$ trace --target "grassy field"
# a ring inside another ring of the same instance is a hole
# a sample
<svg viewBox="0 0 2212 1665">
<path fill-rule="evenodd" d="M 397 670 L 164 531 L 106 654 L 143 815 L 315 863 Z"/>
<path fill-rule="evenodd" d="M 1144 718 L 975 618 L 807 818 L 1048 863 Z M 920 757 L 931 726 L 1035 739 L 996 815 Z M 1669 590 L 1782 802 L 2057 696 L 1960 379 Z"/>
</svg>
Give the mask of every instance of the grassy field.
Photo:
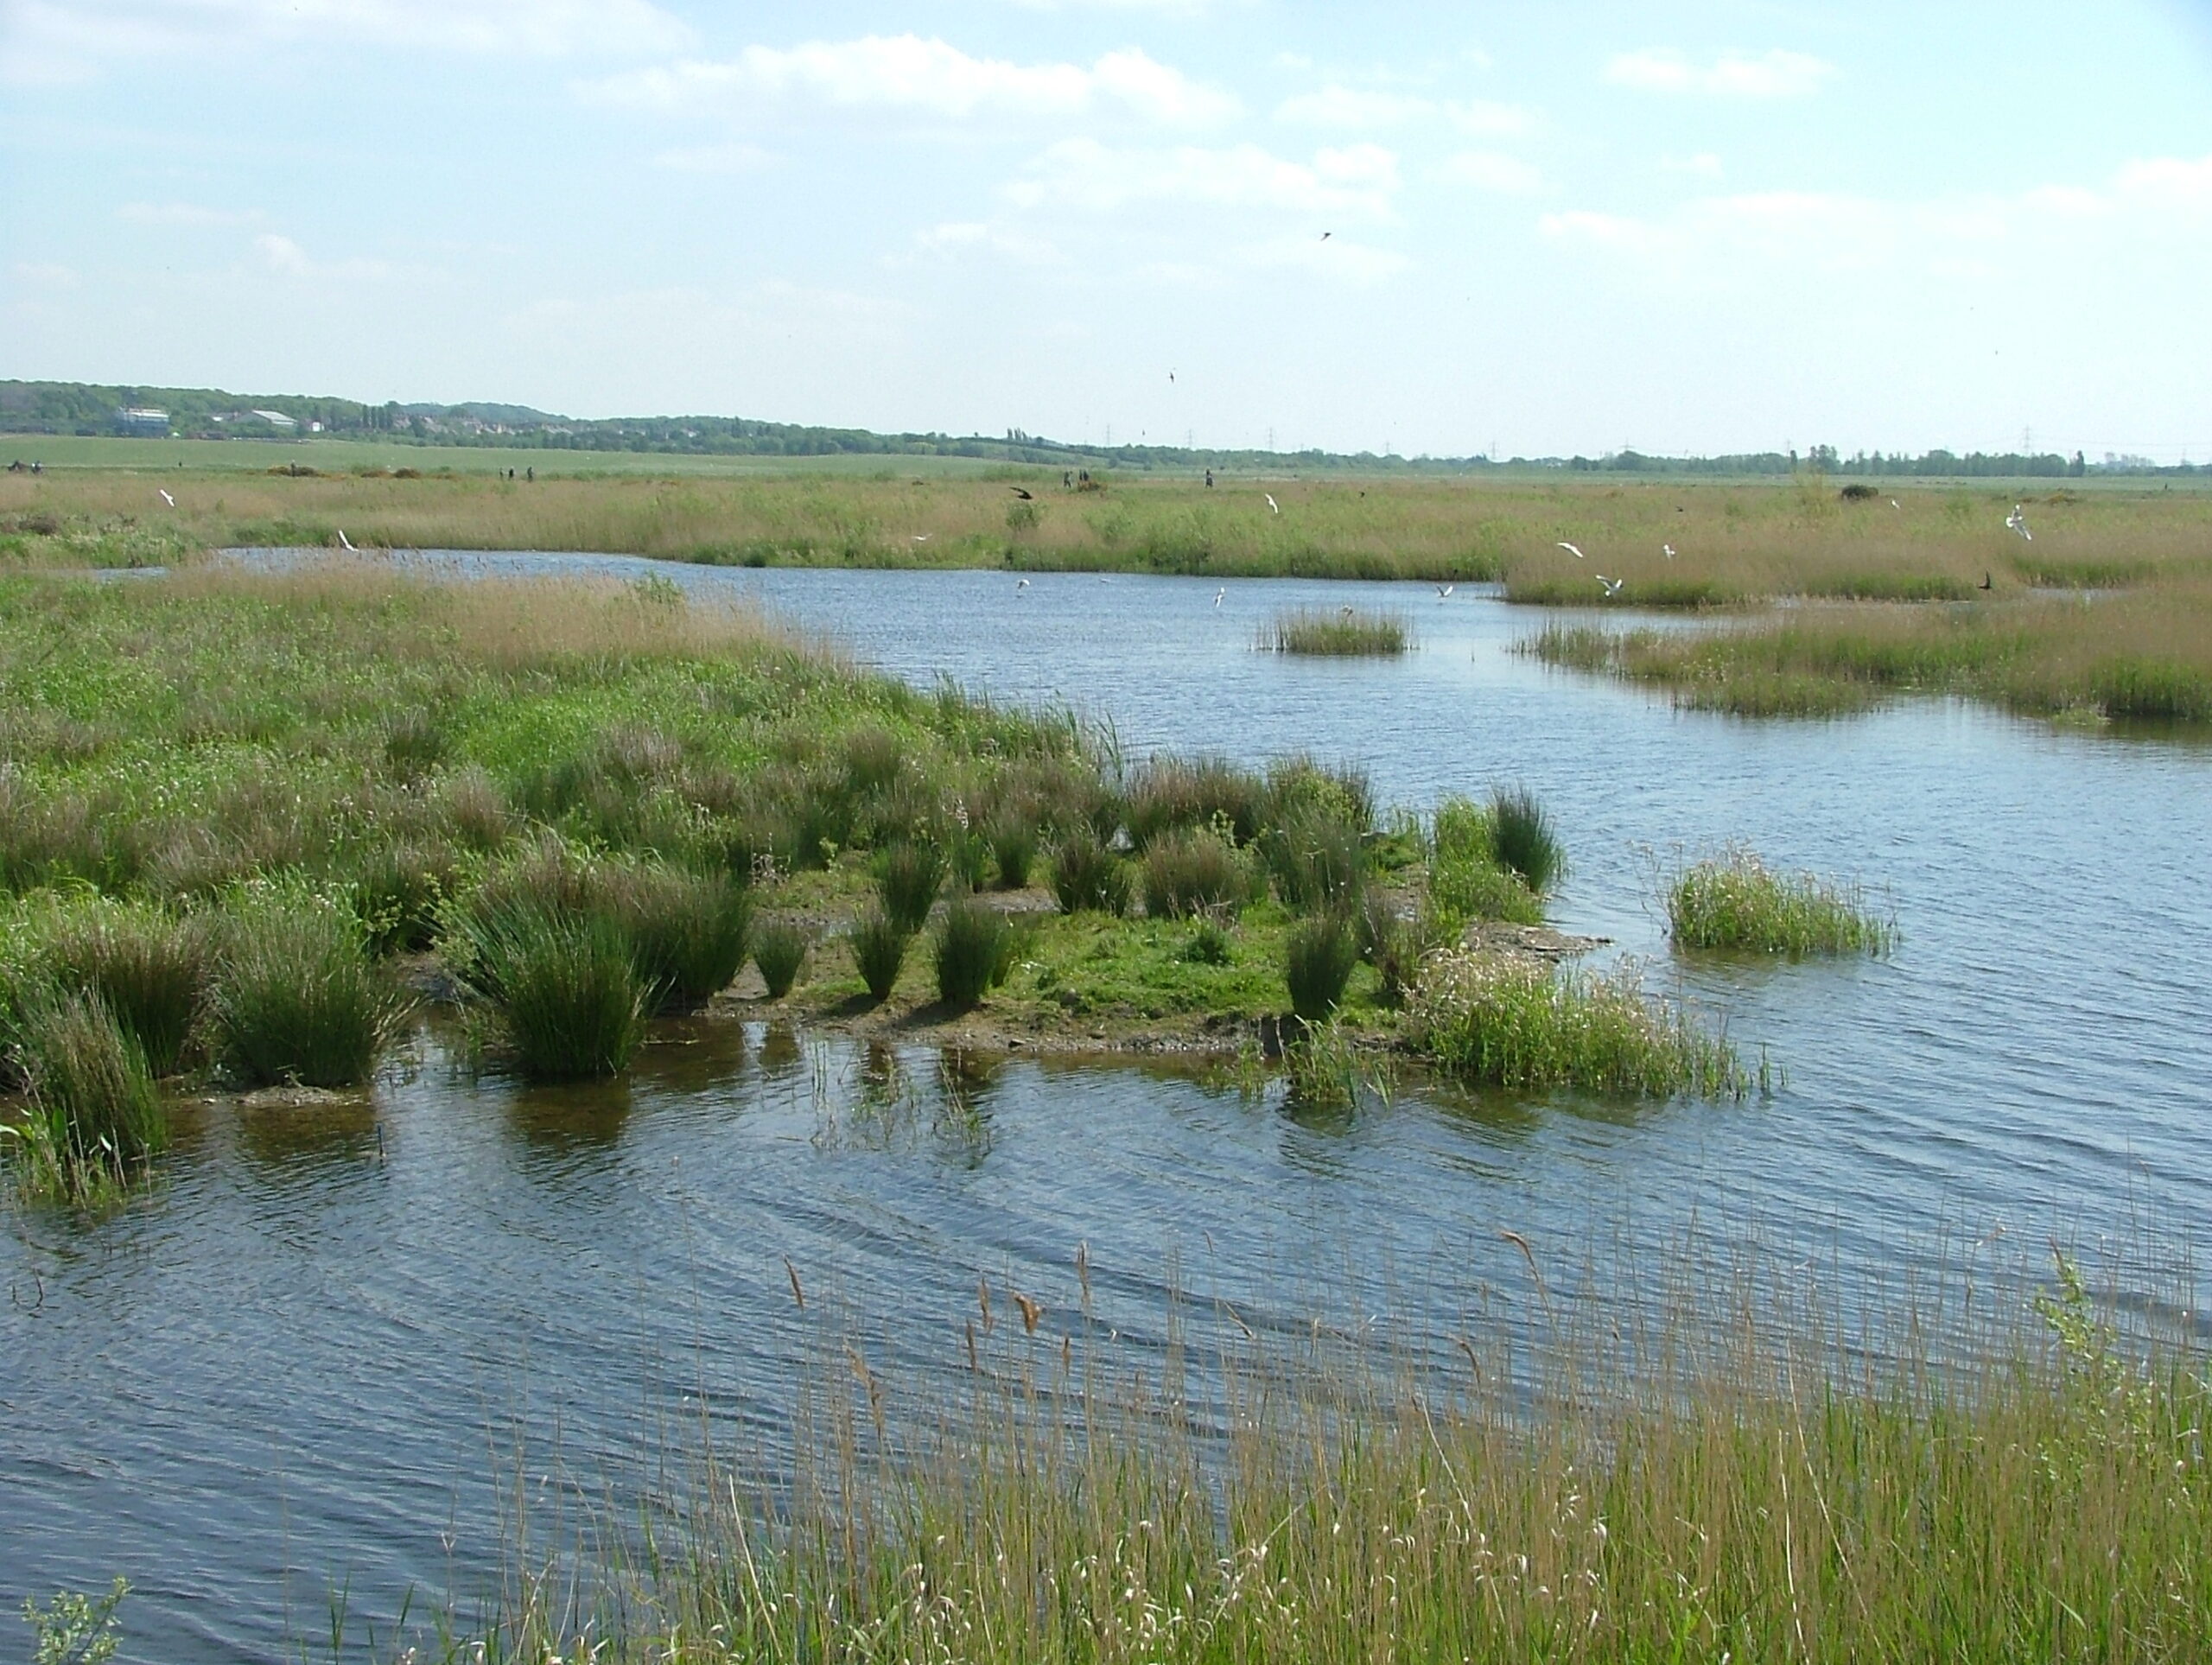
<svg viewBox="0 0 2212 1665">
<path fill-rule="evenodd" d="M 258 462 L 257 468 L 157 466 L 167 442 L 82 441 L 80 446 L 149 446 L 147 468 L 57 468 L 40 476 L 0 474 L 0 560 L 79 565 L 99 551 L 148 562 L 239 543 L 336 546 L 340 530 L 360 546 L 585 550 L 729 563 L 1099 569 L 1183 574 L 1502 581 L 1515 601 L 1622 606 L 1732 606 L 1780 596 L 1904 600 L 2012 594 L 2027 584 L 2126 586 L 2212 575 L 2212 493 L 2109 484 L 2038 493 L 2026 503 L 2032 543 L 2005 528 L 2017 498 L 2000 484 L 1904 486 L 1872 503 L 1842 503 L 1832 483 L 1613 483 L 1542 478 L 1376 480 L 1339 476 L 1255 479 L 1110 476 L 1098 492 L 1065 491 L 1058 472 L 1016 467 L 910 469 L 899 459 L 839 459 L 837 468 L 664 466 L 666 458 L 565 459 L 557 454 L 454 453 L 446 476 L 430 454 L 397 447 L 387 462 L 350 447 L 201 447 Z M 492 478 L 475 465 L 541 467 L 536 482 Z M 271 476 L 267 467 L 296 464 L 324 471 L 309 477 Z M 1609 601 L 1599 574 L 1622 586 Z"/>
<path fill-rule="evenodd" d="M 2212 1615 L 2212 1482 L 2201 1431 L 2212 1399 L 2186 1340 L 2126 1344 L 2076 1263 L 2060 1255 L 2030 1314 L 1933 1311 L 1956 1287 L 1882 1305 L 1871 1322 L 1904 1349 L 1885 1363 L 1793 1275 L 1751 1266 L 1708 1289 L 1672 1289 L 1643 1321 L 1575 1316 L 1590 1292 L 1530 1248 L 1528 1311 L 1479 1310 L 1449 1363 L 1413 1369 L 1325 1321 L 1187 1359 L 1178 1345 L 1146 1376 L 1101 1344 L 1087 1289 L 1072 1312 L 986 1287 L 968 1319 L 964 1385 L 926 1394 L 872 1359 L 867 1338 L 822 1322 L 817 1387 L 782 1459 L 791 1484 L 756 1492 L 753 1468 L 713 1465 L 638 1526 L 596 1516 L 596 1554 L 518 1561 L 489 1656 L 663 1662 L 747 1660 L 1588 1662 L 1940 1660 L 1993 1664 L 2201 1659 Z M 1220 1411 L 1199 1382 L 1226 1379 Z"/>
</svg>

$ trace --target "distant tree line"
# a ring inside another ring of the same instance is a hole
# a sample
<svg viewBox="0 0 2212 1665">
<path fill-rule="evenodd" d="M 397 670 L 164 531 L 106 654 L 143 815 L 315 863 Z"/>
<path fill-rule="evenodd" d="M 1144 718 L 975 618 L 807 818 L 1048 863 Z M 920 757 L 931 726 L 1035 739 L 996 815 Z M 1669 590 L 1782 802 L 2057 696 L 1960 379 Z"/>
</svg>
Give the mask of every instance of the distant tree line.
<svg viewBox="0 0 2212 1665">
<path fill-rule="evenodd" d="M 908 432 L 898 434 L 719 416 L 668 416 L 576 419 L 499 403 L 375 404 L 325 397 L 234 394 L 220 390 L 0 380 L 0 433 L 99 435 L 119 432 L 122 410 L 154 409 L 167 412 L 171 432 L 184 437 L 270 437 L 273 425 L 252 419 L 252 411 L 277 412 L 306 430 L 312 423 L 331 435 L 432 445 L 537 450 L 715 455 L 821 456 L 840 454 L 950 456 L 1064 468 L 1278 470 L 1300 467 L 1382 473 L 1459 473 L 1539 468 L 1581 473 L 1683 476 L 1790 475 L 1802 473 L 1878 477 L 2070 477 L 2115 472 L 2164 475 L 2196 474 L 2200 465 L 2157 466 L 2145 458 L 2109 456 L 2101 464 L 2055 453 L 1955 454 L 1939 448 L 1917 455 L 1860 452 L 1847 457 L 1832 447 L 1692 458 L 1656 457 L 1628 448 L 1596 457 L 1440 457 L 1142 445 L 1092 446 L 1057 442 L 1010 428 L 1002 437 Z"/>
</svg>

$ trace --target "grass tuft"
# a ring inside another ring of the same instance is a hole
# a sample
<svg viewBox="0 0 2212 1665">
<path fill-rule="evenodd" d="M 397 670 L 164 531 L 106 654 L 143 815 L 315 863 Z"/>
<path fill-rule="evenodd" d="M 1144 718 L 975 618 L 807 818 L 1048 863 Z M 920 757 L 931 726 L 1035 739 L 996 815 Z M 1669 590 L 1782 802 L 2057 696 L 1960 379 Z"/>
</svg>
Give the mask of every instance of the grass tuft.
<svg viewBox="0 0 2212 1665">
<path fill-rule="evenodd" d="M 1027 887 L 1038 848 L 1037 827 L 1032 820 L 1008 810 L 992 819 L 986 834 L 996 867 L 1000 887 L 1011 890 Z"/>
<path fill-rule="evenodd" d="M 143 1052 L 148 1066 L 157 1077 L 175 1074 L 184 1061 L 202 1005 L 211 969 L 207 932 L 200 924 L 149 905 L 82 895 L 32 909 L 23 921 L 29 970 L 66 991 L 97 997 Z"/>
<path fill-rule="evenodd" d="M 1142 864 L 1146 912 L 1154 918 L 1173 918 L 1196 913 L 1236 913 L 1251 887 L 1249 871 L 1236 852 L 1210 832 L 1179 830 L 1159 837 L 1146 850 Z"/>
<path fill-rule="evenodd" d="M 232 1073 L 248 1083 L 338 1087 L 358 1084 L 372 1072 L 379 1050 L 397 1028 L 404 1007 L 370 958 L 365 931 L 354 914 L 321 897 L 289 888 L 245 892 L 225 922 L 211 1010 L 215 1055 Z"/>
<path fill-rule="evenodd" d="M 947 863 L 944 851 L 934 842 L 901 840 L 880 852 L 874 861 L 874 876 L 884 915 L 908 936 L 919 930 L 927 919 L 946 879 Z"/>
<path fill-rule="evenodd" d="M 1867 910 L 1857 888 L 1835 885 L 1808 874 L 1788 875 L 1773 873 L 1751 851 L 1735 848 L 1720 858 L 1697 863 L 1676 877 L 1666 897 L 1671 936 L 1679 947 L 1694 950 L 1740 950 L 1796 956 L 1809 955 L 1886 954 L 1895 944 L 1896 927 Z"/>
<path fill-rule="evenodd" d="M 937 931 L 933 948 L 934 967 L 940 999 L 950 1005 L 971 1007 L 1003 978 L 1007 969 L 1013 931 L 1001 912 L 973 897 L 963 897 L 949 905 Z"/>
<path fill-rule="evenodd" d="M 1497 861 L 1520 876 L 1533 893 L 1541 896 L 1549 892 L 1566 874 L 1567 864 L 1564 852 L 1546 811 L 1529 788 L 1518 786 L 1494 790 L 1490 805 L 1492 846 Z"/>
<path fill-rule="evenodd" d="M 1664 1097 L 1683 1094 L 1741 1095 L 1751 1083 L 1726 1040 L 1696 1029 L 1681 1009 L 1658 1007 L 1645 1000 L 1631 967 L 1610 975 L 1561 972 L 1520 959 L 1461 950 L 1430 958 L 1408 1008 L 1414 1044 L 1443 1069 L 1473 1084 L 1518 1090 L 1573 1088 L 1608 1094 Z"/>
<path fill-rule="evenodd" d="M 467 916 L 473 987 L 495 1008 L 498 1034 L 523 1074 L 539 1080 L 575 1080 L 610 1077 L 626 1067 L 641 1039 L 652 988 L 639 972 L 629 943 L 613 920 L 603 915 L 554 913 L 526 902 L 510 901 L 480 907 Z"/>
<path fill-rule="evenodd" d="M 811 937 L 804 927 L 792 921 L 772 920 L 763 925 L 754 935 L 753 956 L 771 999 L 783 999 L 803 971 L 811 947 Z"/>
<path fill-rule="evenodd" d="M 97 1200 L 126 1179 L 168 1143 L 168 1120 L 143 1051 L 97 993 L 48 988 L 30 993 L 15 1014 L 13 1054 L 28 1086 L 29 1109 L 25 1122 L 11 1129 L 19 1162 L 19 1181 L 30 1194 L 81 1203 Z"/>
<path fill-rule="evenodd" d="M 1285 944 L 1286 979 L 1294 1013 L 1309 1024 L 1323 1023 L 1339 1004 L 1359 958 L 1358 943 L 1350 920 L 1341 912 L 1329 912 L 1300 922 L 1290 931 Z"/>
<path fill-rule="evenodd" d="M 1262 634 L 1260 645 L 1280 653 L 1332 657 L 1387 657 L 1404 653 L 1410 640 L 1410 626 L 1405 616 L 1363 611 L 1347 605 L 1334 608 L 1302 608 L 1279 613 Z"/>
<path fill-rule="evenodd" d="M 1085 829 L 1065 835 L 1053 852 L 1053 889 L 1062 912 L 1071 914 L 1090 910 L 1118 917 L 1127 913 L 1134 889 L 1129 867 Z"/>
<path fill-rule="evenodd" d="M 914 932 L 900 925 L 879 906 L 860 918 L 852 927 L 850 941 L 855 965 L 872 998 L 880 1003 L 888 999 L 895 987 Z"/>
</svg>

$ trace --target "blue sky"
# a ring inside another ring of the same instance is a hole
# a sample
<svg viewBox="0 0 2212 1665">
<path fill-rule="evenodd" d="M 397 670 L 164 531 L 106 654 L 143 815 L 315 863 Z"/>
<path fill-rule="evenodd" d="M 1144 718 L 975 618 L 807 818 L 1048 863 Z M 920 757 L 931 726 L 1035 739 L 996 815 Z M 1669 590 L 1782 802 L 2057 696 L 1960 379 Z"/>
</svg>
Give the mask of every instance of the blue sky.
<svg viewBox="0 0 2212 1665">
<path fill-rule="evenodd" d="M 658 0 L 0 0 L 0 374 L 531 404 L 580 415 L 697 411 L 874 427 L 1447 454 L 2018 446 L 2212 457 L 2212 0 L 2073 4 L 1295 5 L 1268 0 L 976 0 L 965 4 L 712 5 Z"/>
</svg>

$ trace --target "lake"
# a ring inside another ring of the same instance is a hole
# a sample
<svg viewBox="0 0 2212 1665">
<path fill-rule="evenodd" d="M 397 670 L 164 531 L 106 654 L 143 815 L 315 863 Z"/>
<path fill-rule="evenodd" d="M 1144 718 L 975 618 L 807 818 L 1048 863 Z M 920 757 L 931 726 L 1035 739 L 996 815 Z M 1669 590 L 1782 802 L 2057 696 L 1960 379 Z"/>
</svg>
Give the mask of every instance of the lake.
<svg viewBox="0 0 2212 1665">
<path fill-rule="evenodd" d="M 1321 1118 L 1199 1071 L 1020 1058 L 957 1061 L 762 1026 L 668 1025 L 622 1083 L 550 1091 L 468 1077 L 427 1029 L 359 1107 L 193 1110 L 155 1194 L 95 1226 L 15 1215 L 0 1245 L 0 1603 L 128 1575 L 130 1655 L 170 1661 L 292 1658 L 329 1631 L 333 1590 L 345 1589 L 354 1629 L 491 1588 L 500 1564 L 502 1489 L 632 1486 L 702 1405 L 717 1439 L 772 1446 L 831 1319 L 888 1375 L 918 1384 L 951 1377 L 981 1280 L 1042 1300 L 1050 1334 L 1076 1321 L 1078 1245 L 1091 1268 L 1097 1335 L 1140 1352 L 1220 1319 L 1289 1333 L 1317 1306 L 1386 1325 L 1420 1357 L 1529 1291 L 1511 1230 L 1564 1265 L 1592 1244 L 1656 1264 L 1691 1229 L 1795 1246 L 1849 1274 L 1907 1275 L 1991 1233 L 2125 1240 L 2203 1217 L 2212 1197 L 2212 906 L 2201 870 L 2212 817 L 2212 747 L 2193 738 L 2063 730 L 1949 702 L 1909 702 L 1836 722 L 1755 722 L 1674 710 L 1663 697 L 1548 669 L 1509 650 L 1553 616 L 1464 587 L 1241 581 L 1065 575 L 704 569 L 607 556 L 431 555 L 437 571 L 606 570 L 748 598 L 925 688 L 941 675 L 1014 703 L 1066 703 L 1111 728 L 1126 755 L 1198 749 L 1256 761 L 1298 750 L 1365 765 L 1386 806 L 1523 782 L 1551 809 L 1573 864 L 1552 913 L 1565 930 L 1604 937 L 1787 1073 L 1770 1096 L 1648 1106 L 1421 1093 Z M 1862 880 L 1903 930 L 1891 959 L 1795 964 L 1675 961 L 1656 898 L 1664 873 L 1738 841 L 1776 864 Z M 1286 605 L 1402 609 L 1419 645 L 1401 660 L 1319 661 L 1254 651 L 1259 626 Z"/>
</svg>

